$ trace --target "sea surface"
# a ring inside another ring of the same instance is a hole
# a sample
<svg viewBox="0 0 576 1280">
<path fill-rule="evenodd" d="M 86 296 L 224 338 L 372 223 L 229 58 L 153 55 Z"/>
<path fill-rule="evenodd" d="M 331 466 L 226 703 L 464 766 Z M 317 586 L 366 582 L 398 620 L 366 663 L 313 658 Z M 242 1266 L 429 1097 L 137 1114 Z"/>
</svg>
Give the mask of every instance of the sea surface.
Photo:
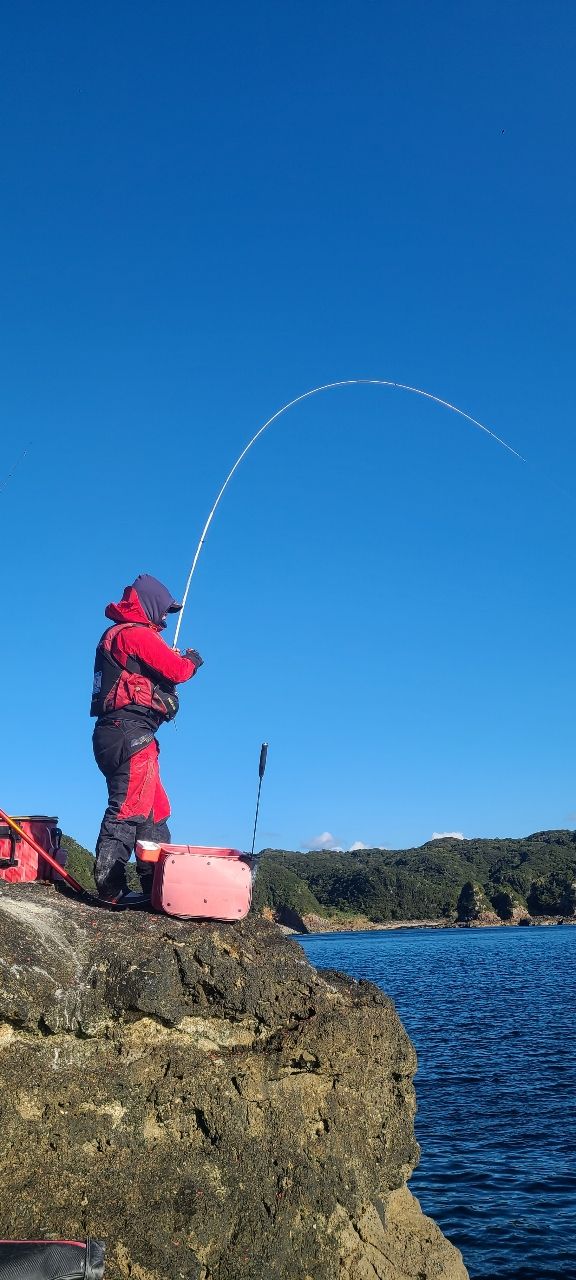
<svg viewBox="0 0 576 1280">
<path fill-rule="evenodd" d="M 418 1053 L 416 1134 L 422 1149 L 420 1164 L 409 1184 L 422 1207 L 461 1250 L 472 1280 L 576 1280 L 576 926 L 551 926 L 392 931 L 311 935 L 298 939 L 311 962 L 319 968 L 336 968 L 379 985 L 392 999 Z"/>
</svg>

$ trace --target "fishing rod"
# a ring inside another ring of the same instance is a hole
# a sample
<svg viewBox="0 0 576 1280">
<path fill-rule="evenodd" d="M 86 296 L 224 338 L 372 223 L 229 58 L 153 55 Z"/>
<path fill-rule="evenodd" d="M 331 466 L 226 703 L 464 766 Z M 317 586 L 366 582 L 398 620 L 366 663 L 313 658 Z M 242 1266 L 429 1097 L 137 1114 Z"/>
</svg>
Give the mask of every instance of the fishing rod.
<svg viewBox="0 0 576 1280">
<path fill-rule="evenodd" d="M 220 502 L 234 474 L 251 448 L 263 433 L 279 418 L 291 408 L 309 398 L 323 392 L 343 387 L 363 385 L 385 387 L 405 391 L 432 401 L 458 415 L 489 436 L 510 453 L 524 463 L 528 462 L 518 451 L 484 424 L 465 411 L 451 403 L 423 389 L 390 380 L 367 378 L 358 378 L 331 382 L 311 389 L 289 401 L 273 414 L 258 430 L 247 443 L 229 472 L 218 494 L 206 521 L 196 550 L 182 599 L 182 607 L 179 613 L 174 636 L 173 647 L 176 648 L 185 607 L 195 569 L 211 523 Z"/>
<path fill-rule="evenodd" d="M 254 851 L 256 834 L 259 812 L 260 799 L 262 783 L 266 767 L 268 748 L 268 743 L 262 743 L 261 748 L 259 762 L 259 782 L 257 798 L 256 812 L 254 824 L 251 852 L 251 857 L 254 857 Z"/>
</svg>

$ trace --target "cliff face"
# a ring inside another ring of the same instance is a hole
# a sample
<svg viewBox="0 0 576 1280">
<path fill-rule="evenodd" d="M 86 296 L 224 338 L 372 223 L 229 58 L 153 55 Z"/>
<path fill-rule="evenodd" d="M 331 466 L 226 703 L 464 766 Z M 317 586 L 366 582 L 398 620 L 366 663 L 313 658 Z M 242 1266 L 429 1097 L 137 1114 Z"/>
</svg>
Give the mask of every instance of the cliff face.
<svg viewBox="0 0 576 1280">
<path fill-rule="evenodd" d="M 235 926 L 184 923 L 140 912 L 115 913 L 82 905 L 40 884 L 0 888 L 0 1054 L 1 1068 L 0 1237 L 94 1234 L 109 1241 L 108 1279 L 131 1276 L 143 1280 L 467 1280 L 460 1256 L 424 1214 L 404 1184 L 418 1157 L 413 1132 L 415 1054 L 390 1001 L 377 988 L 333 974 L 318 975 L 297 944 L 257 916 Z"/>
</svg>

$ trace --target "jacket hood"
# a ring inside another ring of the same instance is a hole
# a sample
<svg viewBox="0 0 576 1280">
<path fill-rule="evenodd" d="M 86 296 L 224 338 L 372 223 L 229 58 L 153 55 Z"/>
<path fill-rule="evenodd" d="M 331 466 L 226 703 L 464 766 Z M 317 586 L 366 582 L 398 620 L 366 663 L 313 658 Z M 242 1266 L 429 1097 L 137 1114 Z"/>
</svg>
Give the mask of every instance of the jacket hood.
<svg viewBox="0 0 576 1280">
<path fill-rule="evenodd" d="M 109 603 L 105 610 L 105 616 L 115 623 L 131 622 L 151 626 L 151 622 L 145 613 L 135 590 L 132 586 L 127 586 L 120 601 L 116 603 Z"/>
<path fill-rule="evenodd" d="M 167 588 L 151 575 L 139 575 L 133 584 L 125 588 L 122 598 L 118 603 L 109 603 L 105 610 L 105 616 L 116 622 L 131 622 L 147 625 L 157 630 L 165 628 L 164 615 L 168 612 L 176 612 L 181 608 Z"/>
</svg>

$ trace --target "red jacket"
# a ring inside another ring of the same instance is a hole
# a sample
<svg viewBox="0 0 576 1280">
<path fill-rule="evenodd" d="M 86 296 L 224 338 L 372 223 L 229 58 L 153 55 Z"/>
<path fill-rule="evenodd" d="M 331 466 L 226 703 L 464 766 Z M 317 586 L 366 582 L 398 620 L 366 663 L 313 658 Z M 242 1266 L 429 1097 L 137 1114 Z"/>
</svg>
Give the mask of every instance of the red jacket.
<svg viewBox="0 0 576 1280">
<path fill-rule="evenodd" d="M 178 711 L 178 700 L 174 686 L 191 678 L 197 669 L 193 660 L 170 648 L 159 633 L 163 626 L 149 620 L 134 587 L 127 587 L 121 601 L 107 605 L 105 615 L 114 623 L 103 635 L 97 647 L 94 671 L 94 682 L 90 715 L 96 717 L 133 708 L 140 715 L 147 715 L 154 730 L 164 720 L 171 720 Z"/>
<path fill-rule="evenodd" d="M 149 620 L 142 607 L 136 591 L 133 587 L 128 587 L 119 604 L 109 603 L 104 614 L 115 624 L 126 622 L 141 624 L 124 628 L 114 639 L 111 650 L 112 655 L 120 665 L 125 666 L 125 657 L 130 656 L 142 661 L 165 679 L 173 683 L 183 683 L 192 677 L 197 669 L 193 661 L 181 655 L 164 641 L 159 633 L 161 628 Z"/>
</svg>

